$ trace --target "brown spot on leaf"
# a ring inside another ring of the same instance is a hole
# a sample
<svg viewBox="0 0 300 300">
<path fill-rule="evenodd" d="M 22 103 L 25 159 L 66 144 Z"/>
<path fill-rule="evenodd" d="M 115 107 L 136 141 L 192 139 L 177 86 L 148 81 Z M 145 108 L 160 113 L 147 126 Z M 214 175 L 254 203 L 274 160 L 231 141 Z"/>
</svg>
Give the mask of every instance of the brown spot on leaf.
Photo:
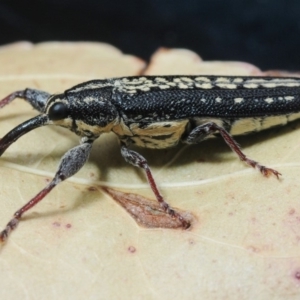
<svg viewBox="0 0 300 300">
<path fill-rule="evenodd" d="M 290 209 L 289 214 L 289 215 L 293 215 L 295 213 L 295 209 L 294 208 Z"/>
<path fill-rule="evenodd" d="M 97 188 L 93 186 L 91 186 L 87 188 L 89 192 L 90 191 L 92 192 L 97 191 Z"/>
<path fill-rule="evenodd" d="M 188 241 L 190 245 L 194 245 L 195 243 L 194 239 L 189 239 Z"/>
<path fill-rule="evenodd" d="M 61 225 L 61 223 L 60 223 L 56 221 L 57 222 L 53 222 L 52 225 L 55 227 L 60 227 Z"/>
<path fill-rule="evenodd" d="M 258 247 L 251 245 L 250 245 L 247 247 L 245 248 L 252 252 L 257 253 L 259 253 L 261 251 Z"/>
<path fill-rule="evenodd" d="M 128 250 L 130 253 L 135 253 L 136 252 L 136 248 L 134 246 L 130 246 L 129 245 Z"/>
<path fill-rule="evenodd" d="M 173 217 L 162 209 L 158 202 L 149 199 L 137 194 L 130 193 L 126 193 L 109 188 L 106 187 L 102 189 L 107 193 L 120 205 L 132 216 L 139 225 L 144 227 L 151 228 L 161 228 L 184 229 L 182 221 L 179 220 L 179 218 Z M 181 211 L 176 208 L 176 212 L 187 222 L 191 224 L 194 219 L 191 213 Z"/>
</svg>

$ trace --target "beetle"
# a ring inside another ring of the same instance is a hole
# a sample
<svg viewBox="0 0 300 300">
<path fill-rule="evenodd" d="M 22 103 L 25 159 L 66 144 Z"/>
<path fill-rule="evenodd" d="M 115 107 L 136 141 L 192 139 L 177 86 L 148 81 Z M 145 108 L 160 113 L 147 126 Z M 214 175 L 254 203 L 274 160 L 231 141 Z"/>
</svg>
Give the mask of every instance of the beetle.
<svg viewBox="0 0 300 300">
<path fill-rule="evenodd" d="M 79 171 L 87 161 L 94 141 L 103 133 L 114 132 L 120 140 L 121 155 L 127 162 L 144 170 L 150 186 L 156 198 L 164 211 L 181 221 L 185 229 L 191 225 L 178 213 L 169 206 L 159 191 L 146 159 L 137 152 L 130 149 L 130 145 L 155 149 L 171 148 L 181 142 L 188 144 L 197 144 L 210 137 L 221 136 L 242 161 L 252 167 L 257 169 L 265 176 L 273 174 L 278 178 L 281 174 L 277 171 L 262 165 L 246 156 L 233 137 L 266 129 L 275 126 L 284 125 L 288 122 L 300 118 L 300 78 L 227 76 L 178 76 L 139 76 L 94 80 L 79 84 L 59 94 L 50 94 L 46 92 L 29 88 L 12 93 L 0 101 L 0 109 L 17 98 L 22 98 L 37 110 L 40 114 L 14 128 L 0 140 L 0 157 L 8 147 L 23 135 L 36 128 L 47 125 L 55 125 L 67 128 L 80 137 L 80 145 L 69 150 L 62 158 L 55 176 L 49 184 L 18 211 L 14 215 L 0 234 L 0 240 L 5 241 L 10 233 L 17 225 L 23 214 L 39 202 L 56 186 Z"/>
</svg>

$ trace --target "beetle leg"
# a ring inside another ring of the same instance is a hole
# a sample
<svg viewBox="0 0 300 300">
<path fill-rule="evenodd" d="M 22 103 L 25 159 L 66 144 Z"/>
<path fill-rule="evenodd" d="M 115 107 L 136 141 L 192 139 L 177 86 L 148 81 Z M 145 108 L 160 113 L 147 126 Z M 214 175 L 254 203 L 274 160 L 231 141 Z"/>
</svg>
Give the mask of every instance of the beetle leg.
<svg viewBox="0 0 300 300">
<path fill-rule="evenodd" d="M 44 112 L 44 110 L 46 103 L 48 99 L 51 95 L 48 93 L 43 91 L 32 89 L 24 89 L 26 90 L 17 91 L 12 93 L 0 101 L 0 109 L 14 100 L 14 99 L 19 98 L 23 99 L 29 103 L 32 107 L 40 112 Z"/>
<path fill-rule="evenodd" d="M 69 150 L 62 158 L 56 174 L 52 181 L 48 185 L 26 204 L 15 213 L 13 218 L 9 221 L 5 228 L 0 234 L 0 241 L 5 241 L 12 230 L 16 228 L 23 214 L 38 203 L 55 187 L 60 183 L 68 178 L 72 176 L 80 170 L 87 160 L 89 156 L 92 146 L 92 141 L 85 141 L 79 145 Z"/>
<path fill-rule="evenodd" d="M 219 132 L 219 133 L 230 148 L 237 154 L 241 161 L 245 162 L 245 163 L 254 168 L 257 168 L 264 176 L 268 176 L 272 174 L 279 178 L 280 173 L 275 170 L 262 165 L 254 160 L 248 158 L 242 151 L 239 145 L 229 133 L 222 127 L 213 122 L 210 122 L 205 124 L 200 125 L 193 129 L 190 133 L 184 140 L 185 143 L 190 144 L 195 144 L 200 142 L 208 136 Z"/>
<path fill-rule="evenodd" d="M 121 153 L 126 162 L 127 162 L 137 167 L 141 168 L 145 170 L 148 181 L 153 192 L 160 205 L 163 209 L 164 211 L 170 215 L 175 218 L 177 218 L 181 221 L 184 228 L 186 228 L 190 227 L 190 223 L 186 221 L 183 217 L 171 208 L 160 193 L 158 189 L 147 161 L 143 156 L 136 152 L 127 148 L 123 143 L 121 146 Z"/>
</svg>

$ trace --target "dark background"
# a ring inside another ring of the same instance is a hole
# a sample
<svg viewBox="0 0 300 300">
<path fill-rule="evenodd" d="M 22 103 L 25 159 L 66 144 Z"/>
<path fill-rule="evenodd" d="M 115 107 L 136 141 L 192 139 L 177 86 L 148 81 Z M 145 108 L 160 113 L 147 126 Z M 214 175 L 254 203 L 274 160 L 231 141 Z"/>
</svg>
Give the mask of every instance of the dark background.
<svg viewBox="0 0 300 300">
<path fill-rule="evenodd" d="M 126 53 L 134 54 L 148 60 L 151 54 L 159 47 L 181 47 L 188 48 L 197 52 L 206 60 L 238 60 L 250 62 L 264 69 L 300 70 L 300 1 L 268 0 L 202 0 L 184 0 L 180 1 L 172 0 L 71 0 L 44 0 L 40 1 L 24 0 L 0 0 L 0 43 L 3 44 L 20 40 L 27 40 L 35 42 L 51 40 L 74 41 L 102 41 L 113 44 Z"/>
</svg>

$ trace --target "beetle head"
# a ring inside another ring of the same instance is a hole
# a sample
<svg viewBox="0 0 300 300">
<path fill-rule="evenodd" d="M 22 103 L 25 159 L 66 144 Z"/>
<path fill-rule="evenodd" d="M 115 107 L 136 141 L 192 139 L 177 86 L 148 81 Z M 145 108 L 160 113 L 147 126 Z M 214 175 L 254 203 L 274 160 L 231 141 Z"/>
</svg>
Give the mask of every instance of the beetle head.
<svg viewBox="0 0 300 300">
<path fill-rule="evenodd" d="M 104 97 L 102 91 L 101 95 L 97 94 L 93 91 L 93 93 L 71 93 L 54 95 L 50 97 L 45 108 L 45 112 L 49 119 L 49 124 L 60 125 L 58 126 L 66 127 L 80 136 L 97 137 L 104 132 L 109 132 L 114 125 L 118 122 L 118 114 L 114 105 L 110 102 L 108 97 Z"/>
</svg>

